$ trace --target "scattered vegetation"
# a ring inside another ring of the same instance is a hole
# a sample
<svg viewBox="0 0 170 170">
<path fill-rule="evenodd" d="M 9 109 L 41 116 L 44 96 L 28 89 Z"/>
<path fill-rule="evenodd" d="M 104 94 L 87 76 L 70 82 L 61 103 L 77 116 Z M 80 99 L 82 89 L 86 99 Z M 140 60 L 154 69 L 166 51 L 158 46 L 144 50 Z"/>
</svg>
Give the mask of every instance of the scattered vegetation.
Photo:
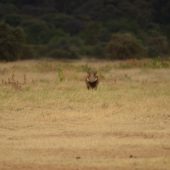
<svg viewBox="0 0 170 170">
<path fill-rule="evenodd" d="M 34 64 L 31 63 L 31 67 L 28 67 L 27 64 L 15 64 L 8 67 L 8 66 L 0 68 L 1 82 L 1 87 L 11 88 L 17 90 L 21 90 L 26 89 L 30 86 L 37 86 L 38 82 L 48 84 L 53 84 L 55 83 L 63 85 L 68 83 L 68 81 L 72 82 L 73 81 L 84 81 L 87 73 L 94 72 L 98 72 L 98 76 L 100 80 L 106 82 L 111 80 L 115 83 L 120 80 L 132 80 L 131 76 L 127 75 L 126 73 L 117 77 L 114 72 L 119 69 L 124 70 L 131 69 L 135 68 L 144 70 L 147 69 L 170 69 L 170 59 L 130 59 L 125 61 L 119 60 L 113 62 L 107 61 L 109 62 L 103 61 L 103 63 L 99 60 L 90 61 L 84 62 L 86 61 L 79 61 L 75 60 L 74 62 L 68 62 L 68 60 L 62 61 L 46 60 L 38 61 L 33 61 Z M 28 73 L 32 75 L 30 79 L 28 81 Z M 48 77 L 49 74 L 53 75 L 52 78 Z M 1 65 L 5 65 L 2 62 Z"/>
<path fill-rule="evenodd" d="M 16 79 L 16 77 L 14 73 L 11 75 L 11 76 L 6 79 L 2 79 L 1 83 L 2 81 L 2 86 L 8 87 L 9 86 L 16 90 L 22 90 L 23 86 L 27 84 L 27 78 L 25 74 L 23 76 L 23 81 L 22 82 Z"/>
<path fill-rule="evenodd" d="M 58 68 L 57 73 L 58 71 L 58 77 L 60 82 L 64 81 L 65 79 L 63 72 L 61 68 Z"/>
<path fill-rule="evenodd" d="M 155 59 L 141 59 L 143 60 L 133 59 L 128 60 L 125 62 L 121 62 L 121 61 L 116 64 L 116 68 L 128 69 L 129 68 L 151 68 L 153 69 L 170 68 L 170 60 L 168 59 L 163 59 L 163 60 L 159 58 Z"/>
</svg>

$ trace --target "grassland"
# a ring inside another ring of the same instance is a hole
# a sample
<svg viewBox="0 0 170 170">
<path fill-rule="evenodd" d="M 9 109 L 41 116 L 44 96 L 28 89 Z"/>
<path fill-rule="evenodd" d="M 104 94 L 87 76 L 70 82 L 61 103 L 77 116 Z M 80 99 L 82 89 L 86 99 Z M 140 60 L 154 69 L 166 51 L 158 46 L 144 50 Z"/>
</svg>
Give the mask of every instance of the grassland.
<svg viewBox="0 0 170 170">
<path fill-rule="evenodd" d="M 0 90 L 0 170 L 88 170 L 170 170 L 170 61 L 135 60 L 110 62 L 108 61 L 90 61 L 86 60 L 78 61 L 64 61 L 42 60 L 40 61 L 22 61 L 6 63 L 0 63 L 0 77 L 1 81 Z M 97 90 L 87 91 L 84 80 L 86 75 L 86 71 L 92 68 L 97 70 L 100 80 L 99 86 Z"/>
</svg>

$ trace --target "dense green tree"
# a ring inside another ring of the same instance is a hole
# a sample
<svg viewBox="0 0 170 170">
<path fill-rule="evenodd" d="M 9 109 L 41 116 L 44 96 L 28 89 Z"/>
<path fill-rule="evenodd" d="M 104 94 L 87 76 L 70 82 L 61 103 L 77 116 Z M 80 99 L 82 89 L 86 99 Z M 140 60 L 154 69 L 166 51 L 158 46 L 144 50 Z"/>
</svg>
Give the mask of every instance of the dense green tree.
<svg viewBox="0 0 170 170">
<path fill-rule="evenodd" d="M 15 14 L 8 14 L 10 15 L 6 15 L 4 18 L 4 22 L 10 25 L 11 26 L 16 27 L 22 24 L 22 23 L 24 19 L 21 15 Z"/>
<path fill-rule="evenodd" d="M 134 35 L 127 33 L 117 33 L 113 34 L 111 39 L 108 43 L 106 47 L 106 51 L 109 58 L 114 59 L 118 58 L 119 59 L 133 58 L 138 57 L 142 57 L 144 55 L 145 51 L 141 44 Z"/>
<path fill-rule="evenodd" d="M 24 29 L 27 34 L 27 39 L 29 43 L 36 44 L 43 44 L 48 42 L 51 37 L 53 33 L 53 28 L 48 28 L 50 27 L 46 24 L 47 23 L 41 20 L 31 19 L 33 20 L 26 20 L 26 21 L 22 23 L 22 25 Z"/>
<path fill-rule="evenodd" d="M 55 29 L 61 29 L 66 32 L 67 32 L 72 35 L 76 34 L 80 32 L 84 26 L 83 20 L 82 22 L 81 20 L 69 15 L 58 13 L 56 14 L 45 15 L 43 18 L 46 22 L 55 27 Z"/>
<path fill-rule="evenodd" d="M 167 38 L 168 37 L 166 37 L 163 35 L 162 35 L 158 32 L 154 30 L 152 31 L 150 31 L 148 35 L 145 38 L 145 44 L 148 51 L 148 54 L 152 57 L 156 57 L 164 55 L 167 55 L 169 51 L 169 44 Z"/>
<path fill-rule="evenodd" d="M 81 37 L 85 40 L 86 44 L 92 45 L 94 44 L 98 44 L 96 43 L 100 42 L 101 36 L 102 38 L 102 34 L 104 31 L 102 25 L 98 23 L 93 22 L 89 22 L 81 33 Z"/>
<path fill-rule="evenodd" d="M 163 24 L 170 24 L 170 11 L 169 13 L 170 9 L 170 1 L 168 0 L 153 0 L 153 5 L 154 15 L 154 19 L 155 21 L 160 23 Z"/>
<path fill-rule="evenodd" d="M 0 60 L 9 60 L 7 61 L 19 59 L 22 57 L 23 47 L 22 49 L 24 42 L 25 38 L 23 30 L 21 28 L 17 28 L 13 29 L 11 28 L 7 25 L 3 23 L 1 23 L 0 26 Z"/>
<path fill-rule="evenodd" d="M 14 49 L 10 48 L 5 52 L 3 42 L 5 35 L 8 40 L 8 44 L 14 44 L 16 36 L 14 35 L 14 31 L 18 27 L 22 28 L 24 31 L 26 39 L 26 43 L 30 49 L 34 49 L 38 55 L 55 56 L 61 55 L 62 56 L 74 56 L 73 54 L 79 55 L 79 54 L 92 56 L 103 57 L 106 49 L 108 55 L 120 58 L 124 58 L 132 56 L 137 56 L 142 55 L 143 45 L 149 56 L 163 56 L 168 54 L 170 45 L 170 0 L 85 0 L 87 1 L 81 0 L 0 0 L 0 21 L 11 26 L 8 28 L 4 28 L 4 36 L 1 35 L 0 41 L 2 45 L 1 52 L 4 51 L 0 57 L 7 56 L 5 53 L 17 53 L 14 56 L 20 55 L 16 47 Z M 124 55 L 119 56 L 120 50 L 116 55 L 113 49 L 119 47 L 121 47 L 121 53 Z M 25 42 L 20 41 L 20 45 L 25 45 Z M 139 52 L 136 51 L 137 48 Z"/>
</svg>

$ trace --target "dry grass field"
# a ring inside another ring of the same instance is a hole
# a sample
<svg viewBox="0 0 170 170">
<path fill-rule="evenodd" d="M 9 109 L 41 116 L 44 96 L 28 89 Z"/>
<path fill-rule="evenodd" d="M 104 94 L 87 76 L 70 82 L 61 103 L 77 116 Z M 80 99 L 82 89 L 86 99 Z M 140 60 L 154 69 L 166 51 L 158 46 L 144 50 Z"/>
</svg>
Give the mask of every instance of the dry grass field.
<svg viewBox="0 0 170 170">
<path fill-rule="evenodd" d="M 0 63 L 0 166 L 0 170 L 170 170 L 170 64 L 169 60 L 163 63 L 155 62 L 149 60 L 135 61 L 137 60 L 111 62 L 107 61 L 90 61 L 86 60 L 76 61 L 68 61 L 39 60 L 35 61 L 22 61 L 6 63 Z M 97 70 L 100 80 L 99 86 L 97 90 L 87 90 L 84 82 L 86 71 L 90 68 Z"/>
</svg>

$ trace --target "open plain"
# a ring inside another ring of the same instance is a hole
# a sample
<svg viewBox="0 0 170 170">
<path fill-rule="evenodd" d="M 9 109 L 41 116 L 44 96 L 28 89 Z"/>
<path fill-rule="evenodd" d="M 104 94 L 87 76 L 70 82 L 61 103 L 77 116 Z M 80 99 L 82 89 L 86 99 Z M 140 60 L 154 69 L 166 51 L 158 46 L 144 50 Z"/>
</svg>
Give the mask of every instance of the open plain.
<svg viewBox="0 0 170 170">
<path fill-rule="evenodd" d="M 23 61 L 4 63 L 0 63 L 0 166 L 0 170 L 170 170 L 170 69 L 168 63 L 156 63 L 146 60 L 138 61 L 134 60 L 130 61 L 90 61 L 86 60 L 78 61 L 64 61 L 44 60 L 30 61 Z M 100 82 L 97 90 L 87 90 L 85 83 L 86 72 L 92 68 L 97 70 Z"/>
</svg>

